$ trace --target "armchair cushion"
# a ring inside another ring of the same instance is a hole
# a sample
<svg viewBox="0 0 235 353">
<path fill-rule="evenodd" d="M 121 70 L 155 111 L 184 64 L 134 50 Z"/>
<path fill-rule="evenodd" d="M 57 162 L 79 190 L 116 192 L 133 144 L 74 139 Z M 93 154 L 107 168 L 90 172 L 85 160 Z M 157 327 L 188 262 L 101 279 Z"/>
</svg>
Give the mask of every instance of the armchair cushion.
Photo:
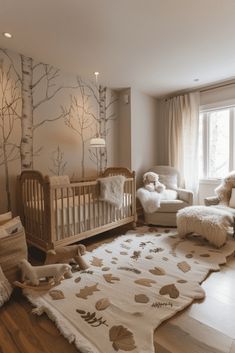
<svg viewBox="0 0 235 353">
<path fill-rule="evenodd" d="M 193 204 L 193 192 L 189 190 L 178 188 L 176 190 L 178 194 L 178 198 L 183 201 L 187 203 L 189 204 L 186 206 L 189 206 Z"/>
<path fill-rule="evenodd" d="M 208 197 L 204 199 L 204 202 L 206 206 L 209 206 L 218 205 L 220 201 L 218 197 L 216 196 L 211 196 L 213 197 Z"/>
<path fill-rule="evenodd" d="M 188 203 L 178 199 L 176 200 L 161 200 L 161 202 L 160 207 L 159 207 L 157 212 L 162 213 L 174 213 L 178 212 L 181 208 L 189 206 L 189 204 Z"/>
</svg>

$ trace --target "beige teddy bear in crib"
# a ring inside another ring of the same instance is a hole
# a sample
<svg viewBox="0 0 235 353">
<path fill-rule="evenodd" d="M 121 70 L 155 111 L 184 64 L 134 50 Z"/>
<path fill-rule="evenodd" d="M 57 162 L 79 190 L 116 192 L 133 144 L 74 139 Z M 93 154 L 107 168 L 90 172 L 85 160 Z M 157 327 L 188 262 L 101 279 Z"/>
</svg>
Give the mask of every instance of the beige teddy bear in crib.
<svg viewBox="0 0 235 353">
<path fill-rule="evenodd" d="M 157 174 L 153 172 L 146 172 L 143 176 L 143 181 L 145 189 L 146 189 L 151 192 L 155 191 L 159 193 L 161 193 L 166 189 L 165 185 L 159 182 L 159 178 L 158 174 Z"/>
<path fill-rule="evenodd" d="M 57 284 L 58 284 L 65 274 L 68 273 L 72 275 L 71 270 L 71 266 L 68 264 L 55 264 L 39 266 L 32 266 L 26 259 L 22 259 L 19 264 L 19 268 L 21 269 L 22 279 L 23 283 L 27 278 L 29 281 L 29 283 L 35 286 L 38 286 L 40 282 L 40 279 L 46 278 L 50 278 L 52 277 L 56 285 Z"/>
<path fill-rule="evenodd" d="M 46 265 L 50 264 L 63 263 L 69 263 L 76 262 L 79 266 L 80 269 L 84 270 L 88 268 L 89 267 L 88 265 L 82 257 L 82 255 L 84 255 L 86 251 L 86 247 L 82 244 L 78 244 L 74 245 L 66 246 L 55 248 L 57 249 L 49 250 L 47 253 L 45 263 Z M 72 277 L 71 273 L 66 273 L 66 278 Z"/>
</svg>

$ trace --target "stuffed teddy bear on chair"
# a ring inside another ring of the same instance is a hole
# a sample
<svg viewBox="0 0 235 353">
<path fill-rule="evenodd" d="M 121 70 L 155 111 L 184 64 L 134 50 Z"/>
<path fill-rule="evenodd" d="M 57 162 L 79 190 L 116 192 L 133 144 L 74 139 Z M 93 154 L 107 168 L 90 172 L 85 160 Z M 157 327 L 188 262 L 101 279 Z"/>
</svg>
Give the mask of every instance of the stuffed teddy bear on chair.
<svg viewBox="0 0 235 353">
<path fill-rule="evenodd" d="M 151 192 L 155 191 L 159 193 L 161 193 L 167 188 L 163 184 L 159 182 L 159 178 L 158 174 L 157 174 L 153 172 L 146 172 L 143 176 L 143 181 L 145 189 L 146 189 Z"/>
</svg>

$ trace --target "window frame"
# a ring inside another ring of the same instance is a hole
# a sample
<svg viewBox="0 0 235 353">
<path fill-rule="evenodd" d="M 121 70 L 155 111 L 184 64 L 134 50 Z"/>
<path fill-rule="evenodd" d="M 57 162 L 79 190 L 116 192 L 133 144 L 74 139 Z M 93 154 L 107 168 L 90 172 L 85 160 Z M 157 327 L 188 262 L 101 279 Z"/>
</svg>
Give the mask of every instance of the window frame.
<svg viewBox="0 0 235 353">
<path fill-rule="evenodd" d="M 202 147 L 203 155 L 202 176 L 199 181 L 207 181 L 220 180 L 223 178 L 217 177 L 213 178 L 208 176 L 209 166 L 209 138 L 210 124 L 209 113 L 219 110 L 229 109 L 229 172 L 235 168 L 235 149 L 234 151 L 235 145 L 235 100 L 224 101 L 224 102 L 209 104 L 210 105 L 204 105 L 200 107 L 199 115 L 202 116 Z"/>
</svg>

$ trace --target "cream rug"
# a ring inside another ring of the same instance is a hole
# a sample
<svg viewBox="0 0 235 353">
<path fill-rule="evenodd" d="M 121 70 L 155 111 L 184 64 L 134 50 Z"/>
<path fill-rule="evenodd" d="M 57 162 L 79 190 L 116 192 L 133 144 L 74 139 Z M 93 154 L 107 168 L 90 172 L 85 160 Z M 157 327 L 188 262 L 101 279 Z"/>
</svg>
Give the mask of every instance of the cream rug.
<svg viewBox="0 0 235 353">
<path fill-rule="evenodd" d="M 141 227 L 135 231 L 119 237 L 111 243 L 106 244 L 85 255 L 86 261 L 90 263 L 90 268 L 85 271 L 74 273 L 73 278 L 64 280 L 60 285 L 46 293 L 41 293 L 30 291 L 25 292 L 28 298 L 37 308 L 34 312 L 39 315 L 45 312 L 55 323 L 65 337 L 84 353 L 112 353 L 116 352 L 149 353 L 154 353 L 153 336 L 154 329 L 158 327 L 162 321 L 166 320 L 187 306 L 196 298 L 202 298 L 206 295 L 200 284 L 206 277 L 210 270 L 217 271 L 220 264 L 226 263 L 226 258 L 235 251 L 235 242 L 231 239 L 219 250 L 208 244 L 207 241 L 197 236 L 192 236 L 186 240 L 178 238 L 176 230 Z"/>
</svg>

